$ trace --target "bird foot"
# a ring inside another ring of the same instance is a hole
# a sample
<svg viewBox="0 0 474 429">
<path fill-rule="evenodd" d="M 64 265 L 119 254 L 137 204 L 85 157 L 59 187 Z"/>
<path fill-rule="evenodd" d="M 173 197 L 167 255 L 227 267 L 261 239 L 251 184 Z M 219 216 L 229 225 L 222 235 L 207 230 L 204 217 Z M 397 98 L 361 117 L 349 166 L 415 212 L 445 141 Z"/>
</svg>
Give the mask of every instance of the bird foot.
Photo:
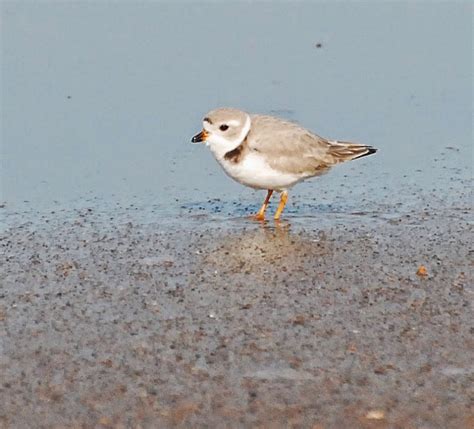
<svg viewBox="0 0 474 429">
<path fill-rule="evenodd" d="M 251 216 L 250 218 L 253 220 L 262 222 L 265 221 L 265 215 L 261 213 L 257 213 L 257 214 Z"/>
</svg>

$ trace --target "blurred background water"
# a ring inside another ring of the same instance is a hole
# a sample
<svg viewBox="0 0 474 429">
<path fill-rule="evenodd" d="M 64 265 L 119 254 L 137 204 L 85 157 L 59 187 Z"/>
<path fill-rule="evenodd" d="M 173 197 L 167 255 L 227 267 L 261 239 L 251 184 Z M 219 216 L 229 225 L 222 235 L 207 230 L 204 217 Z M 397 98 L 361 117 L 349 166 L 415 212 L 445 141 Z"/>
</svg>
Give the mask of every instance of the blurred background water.
<svg viewBox="0 0 474 429">
<path fill-rule="evenodd" d="M 369 144 L 381 149 L 376 155 L 337 167 L 330 174 L 297 186 L 291 194 L 293 205 L 307 203 L 306 212 L 335 204 L 341 210 L 381 210 L 434 200 L 439 206 L 457 204 L 467 196 L 472 172 L 472 4 L 468 2 L 224 2 L 103 2 L 2 2 L 1 105 L 2 130 L 1 201 L 5 212 L 40 211 L 88 206 L 107 207 L 132 204 L 154 207 L 169 213 L 198 206 L 205 211 L 208 199 L 221 199 L 216 205 L 234 203 L 257 207 L 265 195 L 240 186 L 226 177 L 205 146 L 190 145 L 190 137 L 201 129 L 201 119 L 208 110 L 221 106 L 234 106 L 248 111 L 285 116 L 324 136 Z"/>
</svg>

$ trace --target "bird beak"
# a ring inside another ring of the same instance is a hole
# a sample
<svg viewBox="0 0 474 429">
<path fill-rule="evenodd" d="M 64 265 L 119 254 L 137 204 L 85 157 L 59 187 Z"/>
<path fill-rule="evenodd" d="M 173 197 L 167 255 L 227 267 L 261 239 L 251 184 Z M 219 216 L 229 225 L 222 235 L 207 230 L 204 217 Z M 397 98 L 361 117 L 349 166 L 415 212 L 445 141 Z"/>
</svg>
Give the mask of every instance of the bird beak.
<svg viewBox="0 0 474 429">
<path fill-rule="evenodd" d="M 192 138 L 191 142 L 194 143 L 205 142 L 209 134 L 206 130 L 202 130 L 201 132 L 192 137 Z"/>
</svg>

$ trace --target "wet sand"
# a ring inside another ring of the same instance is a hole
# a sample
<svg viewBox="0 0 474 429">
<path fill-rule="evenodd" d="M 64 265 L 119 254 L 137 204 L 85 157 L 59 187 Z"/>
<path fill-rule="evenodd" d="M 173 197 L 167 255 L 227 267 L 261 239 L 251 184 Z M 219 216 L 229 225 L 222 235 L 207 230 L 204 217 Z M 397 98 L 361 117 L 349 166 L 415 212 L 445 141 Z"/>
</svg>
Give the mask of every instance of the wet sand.
<svg viewBox="0 0 474 429">
<path fill-rule="evenodd" d="M 16 428 L 113 427 L 158 427 L 433 428 L 469 428 L 474 424 L 472 284 L 472 266 L 468 265 L 470 234 L 467 208 L 437 209 L 435 213 L 416 208 L 403 215 L 386 217 L 360 213 L 317 213 L 310 217 L 291 215 L 277 227 L 273 222 L 258 225 L 241 217 L 190 213 L 174 219 L 158 219 L 154 222 L 134 222 L 129 217 L 88 209 L 70 215 L 51 213 L 32 222 L 13 222 L 2 235 L 0 322 L 2 348 L 0 426 Z M 416 275 L 421 264 L 426 268 L 427 276 Z"/>
</svg>

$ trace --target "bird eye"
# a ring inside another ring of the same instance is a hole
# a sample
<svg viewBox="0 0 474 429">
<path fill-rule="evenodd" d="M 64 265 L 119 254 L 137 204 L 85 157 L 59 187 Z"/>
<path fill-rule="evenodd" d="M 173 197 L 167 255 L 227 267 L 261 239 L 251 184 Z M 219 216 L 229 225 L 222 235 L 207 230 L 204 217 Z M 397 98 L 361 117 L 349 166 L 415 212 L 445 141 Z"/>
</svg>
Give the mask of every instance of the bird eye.
<svg viewBox="0 0 474 429">
<path fill-rule="evenodd" d="M 228 125 L 224 124 L 222 125 L 218 128 L 222 131 L 226 131 L 229 127 Z"/>
</svg>

